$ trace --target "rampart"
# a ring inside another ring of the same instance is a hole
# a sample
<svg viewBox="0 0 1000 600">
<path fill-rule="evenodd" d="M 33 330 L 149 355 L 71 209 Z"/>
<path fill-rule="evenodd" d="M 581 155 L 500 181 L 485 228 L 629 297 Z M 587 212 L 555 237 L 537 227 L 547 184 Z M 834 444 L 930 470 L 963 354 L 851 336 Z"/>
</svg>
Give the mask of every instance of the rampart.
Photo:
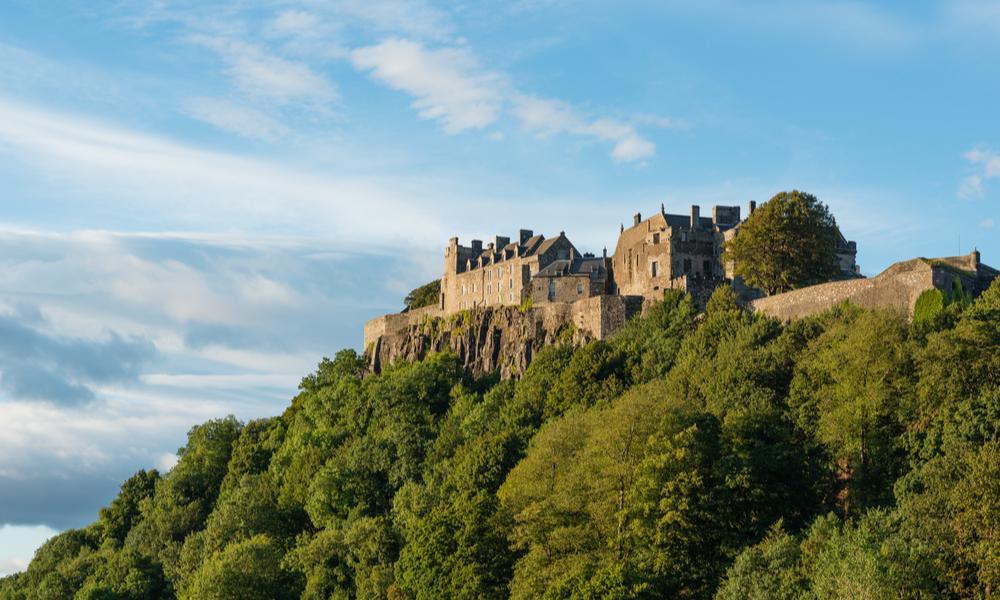
<svg viewBox="0 0 1000 600">
<path fill-rule="evenodd" d="M 826 310 L 844 301 L 848 301 L 863 308 L 896 310 L 907 315 L 912 315 L 917 299 L 924 291 L 935 288 L 950 292 L 956 278 L 961 281 L 964 289 L 970 293 L 977 293 L 983 289 L 985 274 L 978 262 L 978 253 L 964 257 L 954 257 L 939 259 L 918 258 L 894 264 L 876 276 L 872 277 L 826 283 L 750 301 L 748 305 L 754 310 L 784 321 L 797 319 Z"/>
</svg>

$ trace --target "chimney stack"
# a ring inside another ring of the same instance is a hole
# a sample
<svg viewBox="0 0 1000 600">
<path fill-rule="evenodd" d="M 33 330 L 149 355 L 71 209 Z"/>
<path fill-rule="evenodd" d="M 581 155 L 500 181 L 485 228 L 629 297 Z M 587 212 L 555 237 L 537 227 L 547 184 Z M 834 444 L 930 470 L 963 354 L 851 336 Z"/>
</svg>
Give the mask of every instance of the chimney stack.
<svg viewBox="0 0 1000 600">
<path fill-rule="evenodd" d="M 756 201 L 752 200 L 749 203 L 749 207 L 748 216 L 753 214 L 753 213 L 756 209 Z"/>
<path fill-rule="evenodd" d="M 498 251 L 501 250 L 510 243 L 510 237 L 499 236 L 495 236 L 495 241 L 494 239 L 495 247 Z"/>
<path fill-rule="evenodd" d="M 690 230 L 698 230 L 700 223 L 700 207 L 697 205 L 692 205 L 690 212 Z"/>
<path fill-rule="evenodd" d="M 470 241 L 473 252 L 478 253 L 482 252 L 482 240 L 474 239 Z"/>
<path fill-rule="evenodd" d="M 533 237 L 533 231 L 528 229 L 519 229 L 519 244 L 524 245 L 529 238 Z"/>
<path fill-rule="evenodd" d="M 641 217 L 641 213 L 637 212 L 634 216 L 634 226 L 638 226 L 640 223 L 642 219 Z"/>
</svg>

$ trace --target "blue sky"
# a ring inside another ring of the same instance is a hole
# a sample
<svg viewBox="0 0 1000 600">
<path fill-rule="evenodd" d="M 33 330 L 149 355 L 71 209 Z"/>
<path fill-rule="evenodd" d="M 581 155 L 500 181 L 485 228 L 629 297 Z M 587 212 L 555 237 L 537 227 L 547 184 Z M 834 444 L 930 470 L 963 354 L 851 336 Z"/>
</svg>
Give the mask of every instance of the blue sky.
<svg viewBox="0 0 1000 600">
<path fill-rule="evenodd" d="M 511 234 L 522 226 L 551 235 L 563 229 L 583 249 L 613 248 L 619 223 L 665 204 L 670 211 L 765 200 L 782 189 L 803 188 L 828 203 L 847 237 L 858 241 L 861 270 L 872 275 L 898 259 L 981 250 L 985 262 L 1000 263 L 1000 3 L 971 1 L 881 3 L 705 0 L 698 2 L 459 1 L 439 4 L 401 0 L 73 2 L 5 1 L 0 11 L 0 574 L 22 568 L 36 545 L 53 532 L 92 521 L 123 479 L 139 468 L 168 468 L 190 425 L 231 413 L 245 419 L 279 413 L 314 363 L 344 346 L 359 347 L 364 319 L 399 308 L 406 291 L 437 276 L 446 239 Z"/>
</svg>

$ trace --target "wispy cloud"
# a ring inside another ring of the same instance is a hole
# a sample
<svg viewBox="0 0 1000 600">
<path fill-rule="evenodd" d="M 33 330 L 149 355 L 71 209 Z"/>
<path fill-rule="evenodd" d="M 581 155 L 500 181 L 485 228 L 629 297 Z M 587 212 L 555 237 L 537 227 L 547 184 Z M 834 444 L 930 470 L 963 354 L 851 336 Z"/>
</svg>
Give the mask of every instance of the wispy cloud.
<svg viewBox="0 0 1000 600">
<path fill-rule="evenodd" d="M 299 102 L 310 104 L 315 109 L 323 109 L 326 104 L 336 99 L 338 94 L 333 84 L 306 64 L 277 56 L 258 46 L 236 39 L 215 36 L 195 35 L 191 40 L 218 53 L 227 63 L 227 72 L 238 89 L 252 96 L 274 101 L 280 104 Z"/>
<path fill-rule="evenodd" d="M 966 199 L 979 198 L 984 195 L 986 182 L 992 179 L 1000 178 L 1000 154 L 987 148 L 982 147 L 969 150 L 963 156 L 975 169 L 974 173 L 964 178 L 960 184 L 958 192 L 959 196 Z"/>
<path fill-rule="evenodd" d="M 196 228 L 205 223 L 232 223 L 234 218 L 250 229 L 278 229 L 293 225 L 338 240 L 345 245 L 386 243 L 389 239 L 417 238 L 428 243 L 443 238 L 444 228 L 433 215 L 439 202 L 428 189 L 426 198 L 411 191 L 418 186 L 395 189 L 389 183 L 345 176 L 319 175 L 285 165 L 221 152 L 209 151 L 166 138 L 125 129 L 96 120 L 72 116 L 0 99 L 0 152 L 8 148 L 12 158 L 33 168 L 75 178 L 77 191 L 95 189 L 107 203 L 115 199 L 127 206 L 144 205 L 161 209 L 174 220 L 165 227 Z M 372 214 L 395 215 L 392 219 L 373 219 Z M 424 203 L 414 202 L 419 197 Z"/>
<path fill-rule="evenodd" d="M 524 95 L 515 95 L 514 100 L 514 113 L 525 128 L 543 137 L 561 133 L 566 133 L 608 141 L 614 144 L 611 155 L 614 160 L 621 162 L 637 161 L 649 158 L 655 154 L 655 144 L 642 137 L 630 123 L 606 118 L 587 118 L 578 113 L 572 106 L 559 100 L 547 99 Z"/>
<path fill-rule="evenodd" d="M 415 98 L 412 105 L 421 118 L 439 121 L 447 133 L 457 133 L 467 129 L 480 129 L 494 122 L 498 116 L 501 104 L 502 77 L 483 68 L 469 50 L 462 47 L 429 49 L 417 42 L 401 39 L 389 39 L 377 45 L 356 49 L 351 54 L 352 63 L 358 69 L 370 73 L 374 79 L 394 89 L 405 92 Z"/>
<path fill-rule="evenodd" d="M 184 104 L 183 109 L 189 116 L 224 130 L 244 137 L 272 142 L 288 134 L 290 130 L 281 122 L 254 108 L 223 99 L 202 97 L 188 99 Z"/>
</svg>

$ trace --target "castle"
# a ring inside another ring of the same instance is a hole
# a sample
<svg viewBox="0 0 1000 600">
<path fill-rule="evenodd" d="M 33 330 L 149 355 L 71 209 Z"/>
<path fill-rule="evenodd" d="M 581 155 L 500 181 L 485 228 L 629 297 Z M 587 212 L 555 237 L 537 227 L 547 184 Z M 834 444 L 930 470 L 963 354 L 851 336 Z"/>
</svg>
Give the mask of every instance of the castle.
<svg viewBox="0 0 1000 600">
<path fill-rule="evenodd" d="M 451 238 L 444 254 L 444 267 L 438 309 L 445 314 L 481 307 L 519 306 L 530 300 L 532 305 L 550 302 L 571 302 L 602 295 L 636 296 L 648 300 L 660 299 L 665 289 L 679 289 L 702 299 L 721 281 L 734 281 L 733 264 L 723 264 L 722 252 L 725 242 L 737 235 L 741 222 L 740 206 L 713 206 L 710 218 L 701 216 L 699 206 L 691 205 L 689 215 L 668 214 L 661 203 L 660 211 L 643 221 L 641 214 L 634 215 L 632 226 L 627 229 L 622 225 L 614 254 L 609 258 L 606 248 L 600 257 L 579 251 L 562 231 L 557 237 L 547 239 L 523 228 L 514 242 L 508 237 L 497 236 L 484 247 L 482 240 L 472 240 L 469 246 L 460 245 L 457 237 Z M 856 244 L 843 238 L 838 231 L 838 258 L 844 277 L 857 277 Z M 755 202 L 750 202 L 749 213 L 755 211 Z"/>
<path fill-rule="evenodd" d="M 372 373 L 395 361 L 411 361 L 448 348 L 476 373 L 499 372 L 503 378 L 522 373 L 540 348 L 571 336 L 576 343 L 605 338 L 622 329 L 627 321 L 670 289 L 688 292 L 701 307 L 720 283 L 730 283 L 742 301 L 754 311 L 785 321 L 808 316 L 848 301 L 864 308 L 897 310 L 911 315 L 920 295 L 933 288 L 949 294 L 958 286 L 974 296 L 985 290 L 1000 272 L 982 263 L 977 250 L 965 256 L 931 259 L 919 258 L 896 263 L 875 277 L 864 278 L 856 263 L 857 245 L 837 231 L 838 280 L 769 296 L 745 285 L 735 273 L 735 265 L 723 259 L 724 244 L 738 235 L 742 220 L 739 206 L 713 206 L 710 217 L 701 215 L 700 206 L 691 206 L 688 215 L 667 214 L 662 204 L 659 211 L 646 219 L 636 213 L 629 229 L 622 225 L 613 255 L 581 253 L 562 231 L 552 239 L 522 229 L 515 240 L 499 235 L 485 245 L 477 239 L 464 246 L 453 236 L 444 252 L 444 270 L 436 303 L 400 313 L 387 314 L 368 321 L 364 327 L 364 348 Z M 749 215 L 757 206 L 749 203 Z"/>
</svg>

